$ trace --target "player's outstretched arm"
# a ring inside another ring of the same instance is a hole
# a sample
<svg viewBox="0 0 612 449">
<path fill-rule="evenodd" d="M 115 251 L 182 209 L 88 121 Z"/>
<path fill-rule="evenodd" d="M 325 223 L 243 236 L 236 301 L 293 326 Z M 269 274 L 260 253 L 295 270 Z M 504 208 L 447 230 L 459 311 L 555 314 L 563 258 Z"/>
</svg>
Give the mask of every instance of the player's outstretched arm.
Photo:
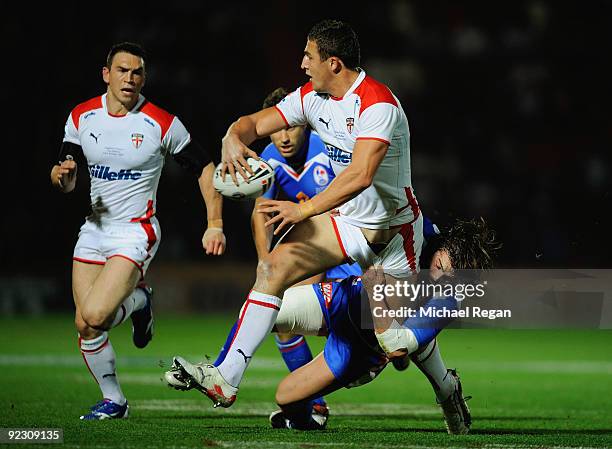
<svg viewBox="0 0 612 449">
<path fill-rule="evenodd" d="M 214 164 L 211 162 L 204 167 L 201 175 L 198 179 L 199 186 L 206 205 L 208 226 L 202 238 L 202 244 L 207 255 L 222 255 L 226 247 L 226 239 L 223 230 L 222 209 L 223 205 L 222 196 L 214 189 L 212 181 L 215 168 Z"/>
<path fill-rule="evenodd" d="M 62 192 L 67 193 L 73 191 L 76 185 L 77 165 L 73 159 L 62 161 L 61 164 L 53 166 L 50 174 L 52 185 Z"/>
<path fill-rule="evenodd" d="M 262 197 L 258 197 L 255 202 L 251 219 L 251 225 L 253 238 L 257 252 L 258 260 L 262 260 L 270 251 L 273 234 L 272 229 L 265 226 L 265 224 L 271 217 L 270 215 L 257 212 L 259 205 L 266 199 Z"/>
<path fill-rule="evenodd" d="M 252 170 L 245 160 L 249 157 L 258 158 L 257 153 L 247 147 L 257 139 L 267 136 L 286 127 L 286 124 L 279 111 L 271 107 L 249 115 L 240 117 L 237 121 L 231 124 L 222 140 L 222 160 L 223 164 L 222 176 L 229 172 L 234 182 L 238 185 L 236 176 L 236 172 L 240 173 L 244 179 L 248 178 L 247 172 L 253 174 Z"/>
<path fill-rule="evenodd" d="M 331 210 L 343 204 L 356 196 L 372 184 L 374 176 L 388 149 L 388 144 L 377 140 L 364 139 L 357 142 L 354 147 L 352 161 L 345 170 L 336 177 L 325 190 L 306 202 L 297 204 L 286 201 L 278 201 L 270 200 L 262 201 L 258 210 L 262 213 L 272 214 L 277 213 L 274 217 L 266 222 L 266 226 L 270 226 L 275 223 L 279 223 L 273 234 L 279 234 L 286 227 L 311 217 Z"/>
</svg>

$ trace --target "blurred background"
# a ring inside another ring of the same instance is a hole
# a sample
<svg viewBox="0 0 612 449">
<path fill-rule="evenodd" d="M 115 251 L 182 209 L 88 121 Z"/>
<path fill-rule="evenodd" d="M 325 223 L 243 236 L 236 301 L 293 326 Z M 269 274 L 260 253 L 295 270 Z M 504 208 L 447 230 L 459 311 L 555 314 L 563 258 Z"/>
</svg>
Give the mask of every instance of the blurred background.
<svg viewBox="0 0 612 449">
<path fill-rule="evenodd" d="M 100 72 L 111 44 L 127 40 L 142 43 L 149 55 L 144 95 L 154 103 L 179 116 L 191 132 L 218 159 L 221 139 L 230 123 L 239 116 L 260 109 L 263 98 L 278 85 L 293 89 L 307 81 L 300 66 L 306 36 L 313 23 L 325 18 L 340 18 L 352 24 L 360 37 L 363 69 L 390 87 L 402 103 L 410 123 L 413 185 L 424 212 L 442 227 L 457 217 L 485 217 L 504 243 L 498 266 L 506 268 L 608 268 L 607 251 L 610 246 L 610 150 L 612 141 L 611 78 L 608 61 L 612 54 L 611 3 L 599 1 L 581 3 L 534 0 L 504 2 L 394 1 L 366 4 L 339 2 L 201 2 L 193 0 L 129 5 L 66 3 L 35 6 L 23 4 L 1 17 L 2 75 L 3 85 L 5 173 L 3 177 L 0 256 L 0 315 L 32 314 L 73 309 L 70 288 L 71 255 L 78 231 L 89 208 L 88 181 L 82 169 L 76 191 L 66 196 L 52 190 L 48 171 L 56 161 L 66 118 L 74 105 L 105 92 Z M 237 310 L 253 280 L 256 260 L 249 221 L 253 203 L 225 201 L 224 221 L 228 245 L 226 256 L 214 259 L 204 255 L 200 242 L 207 220 L 195 179 L 168 159 L 159 187 L 157 210 L 163 233 L 162 243 L 149 272 L 149 281 L 157 290 L 160 309 L 179 311 Z"/>
</svg>

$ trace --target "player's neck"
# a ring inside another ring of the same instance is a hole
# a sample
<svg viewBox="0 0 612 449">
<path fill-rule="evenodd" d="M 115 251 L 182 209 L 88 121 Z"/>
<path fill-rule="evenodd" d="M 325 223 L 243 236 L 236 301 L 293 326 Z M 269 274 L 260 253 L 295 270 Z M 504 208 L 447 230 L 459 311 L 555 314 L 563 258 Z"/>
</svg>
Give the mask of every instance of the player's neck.
<svg viewBox="0 0 612 449">
<path fill-rule="evenodd" d="M 333 80 L 332 84 L 328 92 L 332 97 L 339 98 L 343 98 L 359 76 L 359 72 L 354 70 L 344 69 L 339 73 L 337 78 Z"/>
<path fill-rule="evenodd" d="M 132 110 L 138 101 L 138 97 L 128 104 L 123 104 L 116 98 L 111 94 L 113 93 L 109 91 L 107 94 L 106 99 L 107 112 L 111 115 L 116 116 L 120 116 L 125 115 Z"/>
</svg>

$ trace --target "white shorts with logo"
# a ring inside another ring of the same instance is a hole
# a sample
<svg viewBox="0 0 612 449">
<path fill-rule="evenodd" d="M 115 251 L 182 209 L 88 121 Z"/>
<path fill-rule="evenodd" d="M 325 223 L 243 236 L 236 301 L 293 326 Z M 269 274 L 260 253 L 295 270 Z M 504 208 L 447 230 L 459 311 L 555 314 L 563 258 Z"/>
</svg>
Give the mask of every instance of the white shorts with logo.
<svg viewBox="0 0 612 449">
<path fill-rule="evenodd" d="M 158 220 L 154 217 L 139 222 L 125 223 L 104 222 L 99 226 L 88 220 L 81 227 L 73 255 L 73 260 L 85 263 L 104 265 L 109 258 L 116 257 L 121 257 L 130 261 L 139 269 L 142 279 L 159 246 L 161 235 L 161 231 Z"/>
<path fill-rule="evenodd" d="M 374 265 L 383 267 L 384 272 L 397 277 L 405 277 L 419 272 L 419 262 L 423 241 L 423 215 L 419 213 L 415 220 L 401 226 L 399 231 L 384 248 L 379 254 L 375 253 L 368 243 L 360 228 L 344 220 L 342 215 L 331 217 L 342 251 L 346 256 L 359 264 L 364 271 Z"/>
</svg>

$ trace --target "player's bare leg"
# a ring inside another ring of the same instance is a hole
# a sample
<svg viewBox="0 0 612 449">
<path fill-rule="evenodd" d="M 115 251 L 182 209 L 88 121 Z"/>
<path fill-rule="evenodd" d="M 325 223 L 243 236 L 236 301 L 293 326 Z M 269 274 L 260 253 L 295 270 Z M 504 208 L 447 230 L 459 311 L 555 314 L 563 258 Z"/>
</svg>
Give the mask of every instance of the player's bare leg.
<svg viewBox="0 0 612 449">
<path fill-rule="evenodd" d="M 287 288 L 309 277 L 346 261 L 329 215 L 319 215 L 298 224 L 286 235 L 279 245 L 258 264 L 256 282 L 241 310 L 235 335 L 225 359 L 217 368 L 211 365 L 194 365 L 179 356 L 174 359 L 174 369 L 166 373 L 167 382 L 173 387 L 172 377 L 178 376 L 186 379 L 203 392 L 217 405 L 228 407 L 233 403 L 242 377 L 253 355 L 272 328 L 280 307 L 282 295 Z"/>
<path fill-rule="evenodd" d="M 327 417 L 323 420 L 310 412 L 310 405 L 313 398 L 331 393 L 346 386 L 346 383 L 338 381 L 335 377 L 321 352 L 313 361 L 287 376 L 278 386 L 276 396 L 276 401 L 282 410 L 270 414 L 270 421 L 273 428 L 292 428 L 304 430 L 316 430 L 323 429 L 327 422 Z"/>
<path fill-rule="evenodd" d="M 272 328 L 280 307 L 280 299 L 287 288 L 313 275 L 344 262 L 345 258 L 335 233 L 331 219 L 328 215 L 320 215 L 298 224 L 286 235 L 279 245 L 258 264 L 256 282 L 242 310 L 236 335 L 225 360 L 219 367 L 219 371 L 228 383 L 237 387 L 246 368 L 251 357 Z"/>
<path fill-rule="evenodd" d="M 134 300 L 126 300 L 132 293 L 140 275 L 139 271 L 132 262 L 118 258 L 110 258 L 105 265 L 90 264 L 74 261 L 73 266 L 73 292 L 76 309 L 75 322 L 79 335 L 79 345 L 86 365 L 101 389 L 104 400 L 92 407 L 92 412 L 80 418 L 84 419 L 127 418 L 127 401 L 120 387 L 115 370 L 115 353 L 109 339 L 107 330 L 126 319 L 126 307 L 133 309 Z"/>
<path fill-rule="evenodd" d="M 323 392 L 328 393 L 340 388 L 322 353 L 309 363 L 294 371 L 282 380 L 277 389 L 276 396 L 276 401 L 281 410 L 270 414 L 270 421 L 273 428 L 293 428 L 305 430 L 323 429 L 327 421 L 327 416 L 321 417 L 315 417 L 312 412 L 312 399 L 322 396 Z"/>
<path fill-rule="evenodd" d="M 281 408 L 285 407 L 289 404 L 309 399 L 328 389 L 335 382 L 335 377 L 324 358 L 323 353 L 320 353 L 309 363 L 291 373 L 283 379 L 277 388 L 275 399 L 277 403 Z"/>
<path fill-rule="evenodd" d="M 111 257 L 105 264 L 84 294 L 78 296 L 78 303 L 83 319 L 89 326 L 99 330 L 107 330 L 111 328 L 117 311 L 123 302 L 135 288 L 140 277 L 140 272 L 133 262 L 121 257 Z M 73 278 L 76 283 L 81 274 L 90 264 L 74 261 L 73 268 Z"/>
</svg>

